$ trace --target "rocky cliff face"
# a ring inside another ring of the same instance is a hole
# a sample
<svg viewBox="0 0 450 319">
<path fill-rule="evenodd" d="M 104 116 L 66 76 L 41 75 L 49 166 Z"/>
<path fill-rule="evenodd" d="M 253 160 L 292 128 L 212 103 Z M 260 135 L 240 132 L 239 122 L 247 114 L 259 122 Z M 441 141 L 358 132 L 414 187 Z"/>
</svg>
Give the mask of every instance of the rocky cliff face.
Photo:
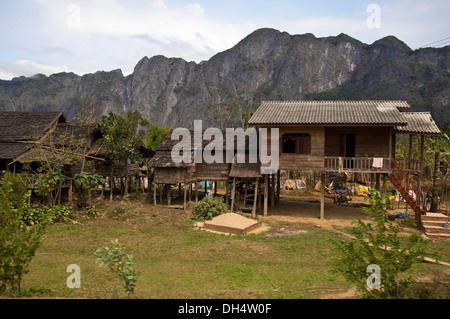
<svg viewBox="0 0 450 319">
<path fill-rule="evenodd" d="M 430 110 L 440 124 L 450 120 L 449 106 L 449 48 L 413 50 L 394 37 L 387 37 L 368 45 L 343 34 L 336 37 L 316 38 L 312 34 L 292 35 L 271 29 L 260 29 L 249 35 L 232 48 L 198 64 L 179 59 L 156 56 L 151 58 L 145 57 L 136 65 L 133 74 L 125 77 L 120 70 L 78 76 L 72 73 L 62 73 L 49 76 L 38 75 L 30 78 L 21 77 L 8 81 L 0 81 L 0 110 L 63 110 L 71 119 L 82 106 L 90 106 L 97 110 L 98 116 L 112 111 L 121 113 L 130 110 L 138 110 L 149 120 L 161 126 L 176 127 L 192 127 L 194 119 L 202 119 L 205 125 L 225 128 L 239 125 L 242 113 L 252 111 L 264 100 L 335 99 L 404 99 L 412 105 L 414 110 Z"/>
</svg>

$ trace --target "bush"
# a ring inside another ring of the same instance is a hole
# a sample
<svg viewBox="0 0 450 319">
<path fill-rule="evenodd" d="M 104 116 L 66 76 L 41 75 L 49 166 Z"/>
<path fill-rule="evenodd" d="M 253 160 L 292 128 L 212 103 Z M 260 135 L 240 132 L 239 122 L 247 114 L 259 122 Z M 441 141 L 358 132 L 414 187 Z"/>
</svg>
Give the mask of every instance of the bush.
<svg viewBox="0 0 450 319">
<path fill-rule="evenodd" d="M 28 208 L 27 204 L 30 192 L 24 196 L 21 203 L 17 203 L 13 206 L 4 190 L 0 188 L 0 293 L 3 293 L 9 287 L 13 290 L 17 290 L 18 294 L 22 294 L 20 287 L 23 275 L 28 272 L 28 267 L 32 259 L 43 240 L 42 236 L 49 220 L 42 220 L 38 223 L 30 225 L 24 224 L 24 213 Z"/>
<path fill-rule="evenodd" d="M 54 207 L 41 207 L 37 205 L 27 206 L 23 207 L 21 219 L 23 223 L 27 226 L 31 226 L 42 222 L 43 221 L 54 223 L 55 222 L 63 222 L 67 221 L 71 213 L 70 209 L 62 205 L 58 205 Z"/>
<path fill-rule="evenodd" d="M 117 238 L 111 242 L 112 246 L 111 248 L 106 246 L 98 249 L 94 253 L 97 258 L 97 263 L 101 266 L 106 266 L 108 270 L 116 274 L 119 280 L 122 284 L 122 287 L 126 292 L 129 296 L 134 293 L 134 290 L 136 286 L 136 262 L 134 256 L 129 254 L 125 254 L 125 249 L 119 242 Z"/>
<path fill-rule="evenodd" d="M 8 195 L 8 199 L 12 205 L 18 206 L 21 203 L 23 198 L 27 192 L 27 177 L 25 174 L 19 175 L 13 174 L 7 171 L 2 180 L 2 185 L 1 187 L 3 190 Z"/>
<path fill-rule="evenodd" d="M 101 211 L 95 206 L 93 206 L 93 207 L 87 210 L 86 211 L 86 218 L 90 218 L 94 219 L 101 215 Z"/>
<path fill-rule="evenodd" d="M 348 231 L 353 236 L 353 240 L 335 240 L 329 239 L 334 245 L 339 257 L 333 261 L 333 268 L 343 275 L 349 282 L 354 283 L 365 298 L 408 298 L 412 296 L 409 289 L 414 282 L 413 278 L 406 278 L 406 273 L 414 264 L 421 263 L 422 257 L 428 254 L 426 248 L 427 242 L 418 234 L 413 234 L 408 237 L 400 237 L 399 233 L 408 225 L 413 225 L 414 221 L 407 219 L 398 224 L 389 220 L 386 208 L 390 203 L 389 194 L 383 195 L 373 188 L 367 199 L 371 202 L 371 206 L 363 209 L 371 218 L 371 222 L 365 223 L 361 221 L 353 222 L 356 226 Z M 370 287 L 368 280 L 375 277 L 369 275 L 369 266 L 378 266 L 381 271 L 379 280 L 378 287 Z"/>
<path fill-rule="evenodd" d="M 209 196 L 204 198 L 195 205 L 193 209 L 192 215 L 192 219 L 200 221 L 209 220 L 216 216 L 221 215 L 219 214 L 229 213 L 229 210 L 222 197 L 217 197 Z"/>
<path fill-rule="evenodd" d="M 131 218 L 135 217 L 141 214 L 142 213 L 138 205 L 134 203 L 129 200 L 128 196 L 125 196 L 121 202 L 113 208 L 113 210 L 107 214 L 108 217 L 115 220 L 127 220 Z"/>
</svg>

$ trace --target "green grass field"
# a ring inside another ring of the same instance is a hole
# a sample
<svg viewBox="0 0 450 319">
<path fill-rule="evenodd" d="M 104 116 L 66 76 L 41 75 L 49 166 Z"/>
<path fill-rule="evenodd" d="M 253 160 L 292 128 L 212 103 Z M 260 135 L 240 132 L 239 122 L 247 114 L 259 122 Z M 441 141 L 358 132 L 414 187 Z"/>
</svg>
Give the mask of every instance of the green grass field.
<svg viewBox="0 0 450 319">
<path fill-rule="evenodd" d="M 331 258 L 336 256 L 331 245 L 325 238 L 344 238 L 341 233 L 305 224 L 291 224 L 289 230 L 302 229 L 308 233 L 279 237 L 267 237 L 265 233 L 229 236 L 195 229 L 192 222 L 183 211 L 158 208 L 139 202 L 132 202 L 129 211 L 118 218 L 114 206 L 105 203 L 99 208 L 103 215 L 94 219 L 87 219 L 80 212 L 73 217 L 78 223 L 57 223 L 50 226 L 45 235 L 45 240 L 31 263 L 29 273 L 24 276 L 22 287 L 23 297 L 54 298 L 111 298 L 111 288 L 120 286 L 118 279 L 104 268 L 96 264 L 95 250 L 103 246 L 110 246 L 112 240 L 117 238 L 128 253 L 135 256 L 138 274 L 136 289 L 133 298 L 145 299 L 150 298 L 166 299 L 179 298 L 266 298 L 277 299 L 316 298 L 338 296 L 352 288 L 341 275 L 332 272 L 328 263 Z M 422 263 L 414 267 L 409 274 L 417 278 L 437 278 L 441 281 L 449 281 L 449 266 Z M 67 267 L 71 264 L 78 264 L 81 270 L 81 289 L 69 289 L 65 283 L 68 276 Z M 436 242 L 431 245 L 432 250 L 440 252 L 442 260 L 450 261 L 449 242 Z M 270 232 L 274 232 L 280 225 L 271 224 Z M 119 287 L 119 297 L 126 297 L 124 291 Z"/>
</svg>

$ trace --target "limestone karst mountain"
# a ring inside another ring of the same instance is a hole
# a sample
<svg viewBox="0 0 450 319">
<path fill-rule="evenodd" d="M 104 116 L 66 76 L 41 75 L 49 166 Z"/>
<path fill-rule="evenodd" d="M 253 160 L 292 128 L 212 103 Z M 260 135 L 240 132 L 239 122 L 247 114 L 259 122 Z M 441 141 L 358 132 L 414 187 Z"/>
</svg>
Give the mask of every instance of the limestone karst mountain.
<svg viewBox="0 0 450 319">
<path fill-rule="evenodd" d="M 145 57 L 139 61 L 131 75 L 125 77 L 120 70 L 90 74 L 80 76 L 72 73 L 60 73 L 49 76 L 39 75 L 15 78 L 10 81 L 0 81 L 0 110 L 61 110 L 71 119 L 83 105 L 96 109 L 97 117 L 110 111 L 121 113 L 130 110 L 138 110 L 149 120 L 161 126 L 176 127 L 192 127 L 194 119 L 202 119 L 205 125 L 220 127 L 240 126 L 242 114 L 253 110 L 264 100 L 335 99 L 402 99 L 412 105 L 412 111 L 431 111 L 438 125 L 450 121 L 449 100 L 449 47 L 413 50 L 396 38 L 391 36 L 381 39 L 369 45 L 343 34 L 334 37 L 316 38 L 313 34 L 293 35 L 272 29 L 260 29 L 252 33 L 228 50 L 219 53 L 202 63 L 188 62 L 180 58 L 167 58 L 163 56 Z"/>
</svg>

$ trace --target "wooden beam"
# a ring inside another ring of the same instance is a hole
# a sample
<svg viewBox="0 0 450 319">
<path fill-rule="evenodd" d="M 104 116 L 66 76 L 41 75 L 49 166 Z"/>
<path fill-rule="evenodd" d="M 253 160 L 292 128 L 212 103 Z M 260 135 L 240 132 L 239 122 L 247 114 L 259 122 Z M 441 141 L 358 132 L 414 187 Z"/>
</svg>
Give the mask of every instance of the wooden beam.
<svg viewBox="0 0 450 319">
<path fill-rule="evenodd" d="M 153 183 L 153 190 L 154 196 L 153 195 L 154 199 L 153 197 L 154 201 L 154 206 L 157 206 L 157 184 L 155 183 Z"/>
<path fill-rule="evenodd" d="M 227 180 L 225 186 L 226 195 L 225 196 L 225 202 L 228 207 L 229 203 L 229 180 Z"/>
<path fill-rule="evenodd" d="M 424 135 L 422 135 L 421 137 L 421 141 L 420 158 L 420 176 L 423 176 L 424 164 Z"/>
<path fill-rule="evenodd" d="M 324 215 L 325 197 L 325 173 L 323 172 L 321 172 L 321 190 L 320 207 L 320 219 L 324 219 L 325 218 Z"/>
<path fill-rule="evenodd" d="M 198 203 L 198 182 L 196 179 L 195 184 L 195 203 Z"/>
<path fill-rule="evenodd" d="M 280 197 L 281 186 L 281 182 L 280 177 L 281 177 L 280 170 L 278 170 L 277 173 L 277 196 L 276 200 L 278 204 Z"/>
<path fill-rule="evenodd" d="M 252 217 L 255 218 L 256 218 L 257 199 L 258 193 L 258 178 L 256 178 L 254 194 L 254 200 L 253 204 Z"/>
<path fill-rule="evenodd" d="M 236 183 L 236 179 L 234 176 L 233 180 L 233 184 L 231 196 L 231 205 L 230 209 L 233 213 L 234 209 L 235 199 Z"/>
<path fill-rule="evenodd" d="M 409 137 L 409 145 L 408 162 L 408 169 L 411 169 L 411 165 L 412 153 L 412 143 L 413 135 L 410 134 Z"/>
<path fill-rule="evenodd" d="M 270 197 L 271 199 L 271 207 L 274 207 L 275 205 L 275 174 L 272 174 L 270 179 L 271 179 Z"/>
<path fill-rule="evenodd" d="M 268 212 L 268 194 L 269 180 L 269 176 L 270 175 L 266 174 L 264 176 L 264 216 L 267 216 Z"/>
<path fill-rule="evenodd" d="M 71 179 L 70 182 L 68 192 L 68 200 L 69 204 L 72 204 L 73 198 L 73 183 Z M 102 195 L 102 199 L 103 201 L 103 197 Z"/>
<path fill-rule="evenodd" d="M 166 185 L 166 189 L 167 195 L 166 193 L 167 197 L 167 201 L 169 206 L 171 205 L 171 187 L 172 189 L 171 185 Z"/>
<path fill-rule="evenodd" d="M 393 148 L 393 144 L 394 144 L 394 158 L 395 156 L 395 142 L 393 143 L 393 139 L 392 128 L 391 126 L 389 129 L 389 162 L 388 160 L 389 166 L 389 171 L 393 170 L 392 169 L 392 161 L 393 153 L 392 155 Z"/>
<path fill-rule="evenodd" d="M 187 209 L 187 185 L 188 184 L 184 183 L 184 202 L 183 207 L 185 212 Z M 180 185 L 181 187 L 181 182 Z"/>
</svg>

